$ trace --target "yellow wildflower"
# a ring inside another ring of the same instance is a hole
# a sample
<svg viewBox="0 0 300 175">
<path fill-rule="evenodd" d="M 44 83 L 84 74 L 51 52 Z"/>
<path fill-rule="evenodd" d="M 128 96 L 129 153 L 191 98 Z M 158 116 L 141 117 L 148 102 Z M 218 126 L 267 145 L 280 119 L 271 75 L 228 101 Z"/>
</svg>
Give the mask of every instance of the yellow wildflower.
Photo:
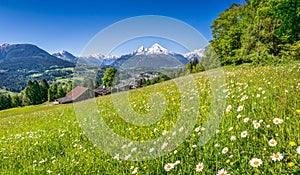
<svg viewBox="0 0 300 175">
<path fill-rule="evenodd" d="M 290 144 L 290 146 L 293 146 L 291 147 L 296 146 L 296 143 L 293 141 L 292 141 L 288 144 Z"/>
<path fill-rule="evenodd" d="M 292 167 L 296 164 L 293 162 L 289 162 L 288 165 L 290 167 Z"/>
</svg>

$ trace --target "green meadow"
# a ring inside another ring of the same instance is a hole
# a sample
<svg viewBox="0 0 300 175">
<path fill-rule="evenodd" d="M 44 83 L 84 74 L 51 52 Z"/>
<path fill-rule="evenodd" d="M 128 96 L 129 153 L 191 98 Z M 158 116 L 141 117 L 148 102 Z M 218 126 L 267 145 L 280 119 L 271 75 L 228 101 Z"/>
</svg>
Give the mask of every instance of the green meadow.
<svg viewBox="0 0 300 175">
<path fill-rule="evenodd" d="M 182 93 L 173 80 L 134 90 L 129 91 L 128 104 L 138 114 L 146 114 L 133 116 L 138 121 L 146 120 L 142 117 L 160 117 L 151 124 L 146 126 L 139 126 L 126 121 L 120 116 L 112 99 L 125 94 L 110 95 L 96 98 L 88 101 L 95 101 L 99 119 L 103 120 L 110 129 L 116 134 L 133 141 L 145 142 L 149 140 L 155 140 L 160 145 L 159 139 L 165 135 L 171 136 L 163 142 L 167 143 L 176 138 L 181 133 L 185 133 L 186 137 L 177 147 L 166 146 L 167 154 L 152 159 L 137 161 L 132 161 L 121 154 L 110 155 L 97 147 L 97 146 L 80 126 L 86 126 L 76 114 L 73 104 L 47 106 L 43 105 L 23 107 L 0 111 L 0 174 L 133 174 L 221 174 L 221 170 L 231 175 L 240 174 L 290 174 L 299 175 L 300 173 L 300 62 L 291 63 L 272 66 L 257 66 L 247 65 L 223 67 L 225 81 L 222 92 L 225 104 L 221 103 L 217 107 L 222 108 L 219 116 L 211 116 L 211 112 L 215 110 L 216 106 L 211 101 L 215 98 L 212 94 L 213 90 L 221 91 L 220 87 L 213 86 L 216 76 L 208 76 L 210 72 L 192 74 L 195 81 L 195 87 L 184 89 L 186 97 L 190 98 L 191 93 L 198 93 L 198 100 L 197 108 L 190 111 L 190 117 L 194 117 L 195 123 L 192 128 L 188 129 L 184 126 L 174 131 L 176 123 L 180 121 L 181 111 L 184 107 Z M 164 96 L 165 107 L 162 113 L 155 113 L 157 106 L 152 104 L 151 97 L 152 92 L 158 92 Z M 128 144 L 114 150 L 129 149 L 128 154 L 136 154 L 147 155 L 159 148 L 164 149 L 162 145 L 142 151 Z M 208 130 L 212 136 L 204 145 L 198 144 L 206 136 Z M 218 120 L 218 126 L 212 130 L 207 121 Z M 177 82 L 184 82 L 186 77 L 179 77 Z M 87 114 L 87 119 L 89 114 L 88 109 L 84 109 Z M 75 105 L 86 103 L 81 101 Z M 154 111 L 153 115 L 145 115 Z M 210 116 L 213 120 L 207 120 Z"/>
</svg>

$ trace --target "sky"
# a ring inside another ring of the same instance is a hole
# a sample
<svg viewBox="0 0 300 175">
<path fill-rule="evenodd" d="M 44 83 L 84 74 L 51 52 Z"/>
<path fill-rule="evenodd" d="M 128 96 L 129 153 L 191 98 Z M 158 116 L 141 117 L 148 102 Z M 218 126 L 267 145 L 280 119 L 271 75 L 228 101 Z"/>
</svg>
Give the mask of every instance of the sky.
<svg viewBox="0 0 300 175">
<path fill-rule="evenodd" d="M 75 55 L 81 55 L 89 43 L 99 32 L 120 21 L 138 16 L 149 15 L 159 15 L 169 17 L 183 22 L 189 25 L 202 34 L 207 41 L 212 39 L 210 26 L 212 22 L 220 13 L 224 11 L 233 3 L 241 3 L 241 0 L 185 0 L 183 1 L 159 0 L 83 0 L 79 1 L 75 0 L 17 0 L 0 0 L 0 44 L 7 43 L 11 44 L 24 43 L 34 44 L 50 53 L 54 53 L 64 50 L 68 51 Z M 146 37 L 144 44 L 141 39 L 134 39 L 130 42 L 124 42 L 129 46 L 119 47 L 110 53 L 119 54 L 127 52 L 131 49 L 136 48 L 142 44 L 149 47 L 156 42 L 173 51 L 185 52 L 184 48 L 171 42 L 166 42 L 165 39 Z M 122 30 L 117 32 L 122 35 Z"/>
</svg>

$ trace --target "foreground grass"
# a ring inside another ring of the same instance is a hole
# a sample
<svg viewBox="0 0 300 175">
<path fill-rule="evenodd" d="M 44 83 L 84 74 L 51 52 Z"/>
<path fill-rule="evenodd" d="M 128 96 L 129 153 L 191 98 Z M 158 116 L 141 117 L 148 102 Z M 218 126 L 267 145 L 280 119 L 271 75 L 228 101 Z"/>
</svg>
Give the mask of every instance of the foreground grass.
<svg viewBox="0 0 300 175">
<path fill-rule="evenodd" d="M 203 146 L 198 145 L 200 137 L 207 129 L 205 123 L 211 109 L 211 88 L 210 83 L 213 79 L 208 79 L 205 73 L 194 74 L 198 86 L 193 89 L 185 90 L 192 93 L 194 89 L 200 94 L 199 106 L 195 113 L 199 115 L 194 129 L 189 131 L 189 137 L 175 149 L 165 156 L 151 160 L 139 161 L 126 161 L 107 154 L 96 148 L 85 135 L 81 129 L 72 104 L 47 107 L 48 106 L 36 106 L 0 111 L 0 174 L 114 174 L 130 174 L 136 169 L 138 174 L 217 174 L 219 170 L 224 169 L 231 174 L 300 174 L 300 156 L 296 150 L 300 145 L 300 63 L 295 63 L 273 67 L 257 67 L 245 66 L 224 68 L 227 88 L 224 92 L 226 96 L 226 104 L 223 109 L 224 115 L 221 119 L 218 129 L 214 131 L 214 137 L 208 143 Z M 129 139 L 139 141 L 154 140 L 171 131 L 180 114 L 181 102 L 180 93 L 173 81 L 170 81 L 130 92 L 129 99 L 132 108 L 140 114 L 146 114 L 152 108 L 149 99 L 151 92 L 156 91 L 165 95 L 167 105 L 166 109 L 161 115 L 160 120 L 149 126 L 142 127 L 126 122 L 118 116 L 118 112 L 113 104 L 111 96 L 97 98 L 99 117 L 102 117 L 114 132 Z M 263 163 L 255 169 L 249 162 L 253 158 L 260 158 Z M 283 155 L 283 159 L 275 161 L 269 157 L 278 152 Z M 180 161 L 169 171 L 165 171 L 164 166 L 168 163 L 174 163 Z M 204 164 L 203 172 L 196 172 L 196 166 L 199 162 Z M 269 142 L 272 138 L 277 141 L 277 146 L 270 146 Z M 241 134 L 244 130 L 249 134 L 244 138 Z M 279 123 L 276 123 L 275 118 L 279 118 Z"/>
</svg>

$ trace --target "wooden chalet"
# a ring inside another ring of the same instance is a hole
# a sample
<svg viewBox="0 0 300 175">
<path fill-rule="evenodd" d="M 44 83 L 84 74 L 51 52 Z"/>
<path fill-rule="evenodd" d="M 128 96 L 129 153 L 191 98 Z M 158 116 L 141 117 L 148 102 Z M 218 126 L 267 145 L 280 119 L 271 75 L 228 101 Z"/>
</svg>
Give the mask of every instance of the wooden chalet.
<svg viewBox="0 0 300 175">
<path fill-rule="evenodd" d="M 110 93 L 108 89 L 106 87 L 102 87 L 101 86 L 97 87 L 95 90 L 94 88 L 95 96 L 102 96 Z"/>
<path fill-rule="evenodd" d="M 70 92 L 65 96 L 67 97 L 60 98 L 54 101 L 57 103 L 62 104 L 75 102 L 84 100 L 89 99 L 95 97 L 95 92 L 87 88 L 79 86 L 78 86 L 75 88 Z"/>
</svg>

